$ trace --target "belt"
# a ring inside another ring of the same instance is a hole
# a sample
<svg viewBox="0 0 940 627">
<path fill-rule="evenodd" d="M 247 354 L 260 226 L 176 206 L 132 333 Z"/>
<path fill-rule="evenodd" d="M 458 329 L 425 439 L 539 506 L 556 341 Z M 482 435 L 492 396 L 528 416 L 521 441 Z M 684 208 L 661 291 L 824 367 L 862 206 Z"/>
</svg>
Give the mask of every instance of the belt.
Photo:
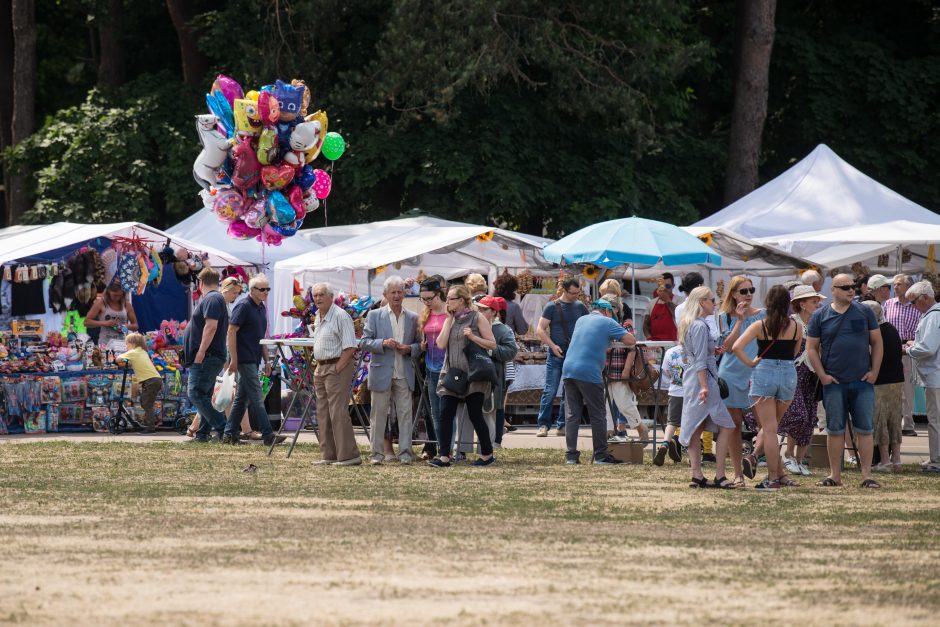
<svg viewBox="0 0 940 627">
<path fill-rule="evenodd" d="M 317 360 L 317 364 L 333 364 L 338 362 L 340 358 L 336 358 L 320 360 Z"/>
</svg>

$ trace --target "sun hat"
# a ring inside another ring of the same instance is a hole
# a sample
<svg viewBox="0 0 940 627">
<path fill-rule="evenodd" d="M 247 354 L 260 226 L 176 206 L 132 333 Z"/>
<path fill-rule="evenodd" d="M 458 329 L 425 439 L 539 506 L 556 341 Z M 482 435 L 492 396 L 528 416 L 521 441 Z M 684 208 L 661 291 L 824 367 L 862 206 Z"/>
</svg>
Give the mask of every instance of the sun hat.
<svg viewBox="0 0 940 627">
<path fill-rule="evenodd" d="M 491 309 L 498 312 L 506 310 L 506 303 L 504 298 L 486 295 L 478 301 L 478 305 Z"/>
<path fill-rule="evenodd" d="M 818 297 L 824 299 L 827 297 L 815 291 L 815 289 L 810 285 L 798 285 L 793 289 L 793 293 L 791 297 L 791 302 L 795 300 L 814 297 Z"/>
<path fill-rule="evenodd" d="M 868 280 L 867 284 L 869 289 L 873 290 L 878 289 L 884 286 L 889 286 L 890 282 L 884 275 L 876 274 L 871 276 Z"/>
</svg>

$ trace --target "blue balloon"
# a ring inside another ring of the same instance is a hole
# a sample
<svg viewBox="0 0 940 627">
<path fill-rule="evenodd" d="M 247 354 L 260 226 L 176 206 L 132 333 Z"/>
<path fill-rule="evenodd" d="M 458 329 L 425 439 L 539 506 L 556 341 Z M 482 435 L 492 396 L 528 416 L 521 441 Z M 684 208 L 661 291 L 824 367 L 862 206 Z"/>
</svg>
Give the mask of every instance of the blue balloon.
<svg viewBox="0 0 940 627">
<path fill-rule="evenodd" d="M 233 135 L 234 131 L 234 113 L 228 101 L 219 89 L 214 92 L 206 95 L 206 102 L 210 112 L 217 116 L 221 125 L 230 139 Z"/>
<path fill-rule="evenodd" d="M 313 166 L 308 164 L 303 167 L 297 174 L 295 177 L 295 181 L 303 191 L 306 191 L 312 187 L 316 180 Z"/>
<path fill-rule="evenodd" d="M 288 225 L 296 219 L 296 212 L 287 199 L 280 191 L 272 191 L 267 200 L 268 214 L 272 221 L 280 225 Z"/>
</svg>

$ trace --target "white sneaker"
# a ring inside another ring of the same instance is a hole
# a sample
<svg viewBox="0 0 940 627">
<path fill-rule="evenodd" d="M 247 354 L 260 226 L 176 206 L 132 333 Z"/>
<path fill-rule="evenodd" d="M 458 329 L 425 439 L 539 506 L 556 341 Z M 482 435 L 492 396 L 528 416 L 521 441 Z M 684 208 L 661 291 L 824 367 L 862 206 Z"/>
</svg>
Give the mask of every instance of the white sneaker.
<svg viewBox="0 0 940 627">
<path fill-rule="evenodd" d="M 341 461 L 332 462 L 335 464 L 333 465 L 344 466 L 356 466 L 362 464 L 362 460 L 361 455 L 353 458 Z"/>
<path fill-rule="evenodd" d="M 789 473 L 794 475 L 801 474 L 800 465 L 795 458 L 784 455 L 783 460 L 784 465 Z"/>
<path fill-rule="evenodd" d="M 544 426 L 540 426 L 537 431 L 536 436 L 537 437 L 547 437 L 548 435 L 548 428 Z"/>
<path fill-rule="evenodd" d="M 880 463 L 872 467 L 873 472 L 878 472 L 887 473 L 894 472 L 893 464 L 889 463 Z"/>
<path fill-rule="evenodd" d="M 628 442 L 627 436 L 623 435 L 615 435 L 607 439 L 609 443 L 623 443 Z"/>
<path fill-rule="evenodd" d="M 798 463 L 799 469 L 800 474 L 804 476 L 810 476 L 811 474 L 810 470 L 806 465 L 802 463 Z"/>
<path fill-rule="evenodd" d="M 384 455 L 384 461 L 388 463 L 397 462 L 399 461 L 399 458 L 393 454 L 391 455 Z"/>
<path fill-rule="evenodd" d="M 383 462 L 384 457 L 380 454 L 373 454 L 370 459 L 370 464 L 373 465 L 381 465 Z"/>
</svg>

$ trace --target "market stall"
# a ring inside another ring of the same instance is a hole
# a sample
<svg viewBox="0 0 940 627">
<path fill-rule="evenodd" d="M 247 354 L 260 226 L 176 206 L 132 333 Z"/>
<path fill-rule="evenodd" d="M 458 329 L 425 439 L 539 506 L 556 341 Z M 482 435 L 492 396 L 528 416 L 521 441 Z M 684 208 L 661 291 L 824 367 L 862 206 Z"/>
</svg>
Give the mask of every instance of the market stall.
<svg viewBox="0 0 940 627">
<path fill-rule="evenodd" d="M 133 304 L 139 331 L 146 334 L 154 363 L 164 378 L 164 389 L 157 408 L 158 419 L 171 428 L 188 407 L 185 391 L 186 374 L 180 366 L 179 344 L 192 300 L 193 276 L 205 265 L 225 268 L 249 265 L 235 256 L 207 247 L 201 247 L 140 223 L 131 222 L 105 225 L 81 225 L 66 223 L 19 229 L 4 237 L 0 258 L 0 388 L 0 433 L 106 429 L 119 404 L 127 407 L 132 418 L 138 411 L 138 387 L 132 375 L 126 378 L 114 359 L 127 348 L 119 338 L 100 343 L 91 337 L 94 330 L 85 326 L 85 317 L 100 294 L 111 285 L 119 286 Z M 115 327 L 118 337 L 128 332 L 122 324 Z"/>
</svg>

